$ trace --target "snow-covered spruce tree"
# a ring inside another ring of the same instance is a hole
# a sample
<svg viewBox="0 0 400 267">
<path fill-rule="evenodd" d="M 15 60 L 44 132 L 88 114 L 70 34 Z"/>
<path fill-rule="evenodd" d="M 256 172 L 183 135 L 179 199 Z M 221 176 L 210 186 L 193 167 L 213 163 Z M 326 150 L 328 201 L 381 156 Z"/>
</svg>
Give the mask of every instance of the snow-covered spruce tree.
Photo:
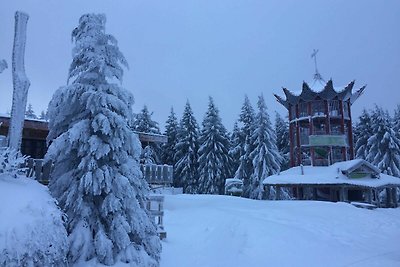
<svg viewBox="0 0 400 267">
<path fill-rule="evenodd" d="M 400 138 L 400 105 L 397 105 L 397 107 L 394 112 L 393 123 L 393 129 L 399 138 Z"/>
<path fill-rule="evenodd" d="M 281 168 L 279 169 L 284 170 L 285 170 L 289 168 L 290 153 L 289 138 L 289 129 L 288 122 L 281 117 L 279 113 L 276 112 L 275 123 L 275 130 L 277 139 L 276 140 L 277 147 L 280 154 L 282 158 Z"/>
<path fill-rule="evenodd" d="M 39 116 L 39 119 L 42 120 L 43 120 L 47 121 L 48 119 L 47 112 L 46 112 L 43 110 L 42 110 Z"/>
<path fill-rule="evenodd" d="M 229 154 L 232 160 L 232 166 L 231 173 L 235 173 L 239 166 L 241 150 L 241 143 L 240 136 L 241 138 L 240 130 L 238 124 L 238 122 L 235 122 L 233 130 L 230 139 L 230 147 Z"/>
<path fill-rule="evenodd" d="M 379 168 L 382 172 L 386 174 L 395 176 L 400 177 L 400 140 L 393 129 L 391 119 L 388 112 L 377 106 L 376 106 L 371 115 L 372 129 L 373 135 L 368 139 L 368 143 L 369 149 L 366 159 L 368 161 Z"/>
<path fill-rule="evenodd" d="M 178 135 L 177 142 L 175 146 L 175 153 L 174 158 L 175 162 L 174 169 L 175 170 L 174 183 L 174 187 L 183 187 L 184 193 L 190 193 L 192 194 L 197 193 L 198 177 L 199 177 L 198 170 L 198 153 L 199 145 L 198 141 L 199 135 L 199 127 L 190 105 L 190 104 L 187 100 L 178 130 Z"/>
<path fill-rule="evenodd" d="M 226 130 L 222 123 L 218 110 L 214 103 L 212 98 L 210 96 L 209 101 L 208 110 L 202 123 L 202 128 L 199 140 L 200 140 L 199 157 L 198 161 L 199 163 L 199 178 L 198 193 L 207 194 L 224 194 L 224 187 L 225 179 L 230 177 L 231 164 L 232 160 L 229 155 L 229 138 Z"/>
<path fill-rule="evenodd" d="M 355 150 L 356 158 L 365 159 L 366 159 L 369 151 L 368 140 L 373 134 L 372 124 L 371 119 L 371 117 L 369 113 L 366 109 L 363 109 L 362 114 L 361 114 L 354 130 L 355 140 L 356 140 L 355 145 Z"/>
<path fill-rule="evenodd" d="M 240 151 L 239 165 L 235 173 L 235 178 L 241 179 L 243 180 L 244 188 L 250 188 L 250 177 L 253 172 L 253 168 L 252 161 L 250 157 L 250 154 L 253 149 L 251 141 L 251 137 L 254 131 L 255 125 L 254 126 L 255 117 L 255 113 L 253 108 L 246 94 L 244 102 L 242 106 L 240 115 L 238 120 L 240 129 L 239 133 Z M 244 197 L 248 197 L 249 190 L 244 190 L 243 195 Z"/>
<path fill-rule="evenodd" d="M 161 133 L 157 122 L 153 121 L 151 117 L 153 113 L 149 111 L 145 104 L 140 113 L 136 114 L 134 118 L 131 123 L 132 129 L 137 132 L 148 133 L 159 134 Z M 152 142 L 150 143 L 144 144 L 146 149 L 147 153 L 141 155 L 141 159 L 142 163 L 151 161 L 155 164 L 161 164 L 161 145 L 158 143 Z M 151 158 L 146 157 L 151 154 Z M 152 150 L 151 152 L 148 150 Z"/>
<path fill-rule="evenodd" d="M 35 113 L 31 104 L 28 104 L 27 111 L 26 109 L 25 116 L 26 118 L 35 119 L 37 119 L 38 118 Z"/>
<path fill-rule="evenodd" d="M 170 114 L 168 117 L 165 128 L 166 128 L 165 135 L 168 137 L 168 141 L 162 147 L 162 163 L 170 165 L 174 165 L 175 161 L 174 159 L 175 151 L 175 147 L 177 143 L 178 127 L 179 127 L 177 118 L 175 113 L 172 107 L 171 108 Z"/>
<path fill-rule="evenodd" d="M 69 79 L 72 83 L 57 90 L 49 105 L 49 131 L 48 142 L 52 141 L 45 159 L 54 161 L 54 169 L 51 174 L 50 189 L 68 218 L 67 228 L 70 244 L 68 256 L 70 263 L 93 260 L 110 266 L 119 261 L 129 263 L 133 266 L 158 266 L 161 248 L 155 225 L 146 212 L 145 203 L 149 188 L 139 169 L 140 143 L 136 134 L 129 128 L 128 123 L 132 117 L 133 96 L 117 84 L 109 83 L 115 79 L 121 81 L 123 74 L 122 66 L 127 66 L 127 62 L 117 46 L 117 40 L 111 35 L 105 33 L 106 15 L 86 14 L 80 18 L 78 27 L 73 30 L 72 37 L 76 45 L 73 51 L 73 60 L 69 72 Z"/>
<path fill-rule="evenodd" d="M 254 169 L 250 179 L 250 186 L 243 189 L 248 191 L 247 195 L 251 198 L 256 199 L 263 199 L 263 192 L 262 181 L 267 177 L 278 172 L 279 172 L 282 159 L 276 144 L 276 135 L 268 115 L 267 110 L 263 96 L 261 94 L 257 103 L 258 111 L 255 120 L 256 127 L 251 137 L 251 142 L 254 149 L 250 154 Z"/>
</svg>

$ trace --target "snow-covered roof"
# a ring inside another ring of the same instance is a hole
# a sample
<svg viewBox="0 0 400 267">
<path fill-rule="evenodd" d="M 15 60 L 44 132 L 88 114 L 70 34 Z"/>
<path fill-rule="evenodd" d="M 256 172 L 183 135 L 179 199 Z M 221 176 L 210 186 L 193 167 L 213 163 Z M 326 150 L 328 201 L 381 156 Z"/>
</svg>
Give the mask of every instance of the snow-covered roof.
<svg viewBox="0 0 400 267">
<path fill-rule="evenodd" d="M 379 169 L 367 162 L 361 159 L 357 159 L 355 160 L 340 162 L 334 164 L 330 166 L 317 167 L 313 166 L 294 167 L 280 173 L 267 177 L 263 182 L 264 185 L 287 185 L 291 184 L 295 185 L 306 184 L 313 184 L 320 185 L 327 184 L 331 185 L 334 184 L 355 185 L 369 187 L 378 187 L 390 185 L 400 186 L 400 178 L 395 177 L 385 174 L 379 173 Z M 372 173 L 371 177 L 357 178 L 349 178 L 348 175 L 360 167 L 367 168 Z M 303 168 L 303 174 L 301 173 Z M 372 177 L 376 175 L 376 178 Z"/>
<path fill-rule="evenodd" d="M 225 185 L 231 185 L 229 184 L 239 183 L 243 184 L 243 181 L 239 179 L 235 178 L 229 178 L 225 179 Z"/>
<path fill-rule="evenodd" d="M 361 95 L 364 90 L 366 86 L 361 87 L 353 93 L 352 90 L 354 86 L 354 81 L 343 87 L 334 87 L 332 80 L 330 80 L 325 84 L 315 83 L 311 86 L 305 82 L 303 82 L 302 89 L 300 92 L 293 92 L 285 88 L 282 88 L 286 98 L 284 98 L 275 94 L 276 100 L 287 108 L 289 108 L 289 105 L 294 105 L 302 101 L 311 101 L 317 99 L 317 98 L 327 100 L 337 99 L 346 101 L 349 100 L 351 104 Z"/>
</svg>

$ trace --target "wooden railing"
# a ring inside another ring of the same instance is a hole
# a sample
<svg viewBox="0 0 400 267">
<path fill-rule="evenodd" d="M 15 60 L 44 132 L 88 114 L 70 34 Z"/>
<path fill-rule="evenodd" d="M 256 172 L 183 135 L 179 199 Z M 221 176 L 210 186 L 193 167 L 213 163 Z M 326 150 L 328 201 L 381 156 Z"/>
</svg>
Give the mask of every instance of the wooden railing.
<svg viewBox="0 0 400 267">
<path fill-rule="evenodd" d="M 173 167 L 169 165 L 164 165 L 148 164 L 146 165 L 141 165 L 141 170 L 145 178 L 149 184 L 154 185 L 161 185 L 168 186 L 172 185 L 173 179 Z M 27 169 L 26 172 L 26 176 L 31 177 L 40 182 L 47 185 L 50 179 L 50 175 L 51 169 L 53 165 L 51 162 L 43 163 L 43 159 L 36 159 L 28 158 L 26 164 Z"/>
<path fill-rule="evenodd" d="M 141 165 L 141 170 L 145 178 L 149 184 L 158 185 L 165 185 L 167 186 L 172 185 L 173 179 L 173 167 L 169 165 L 145 164 Z"/>
<path fill-rule="evenodd" d="M 145 178 L 150 185 L 160 185 L 164 186 L 168 185 L 172 185 L 173 173 L 173 167 L 168 165 L 141 165 L 141 169 L 143 173 Z M 164 200 L 164 196 L 158 195 L 149 195 L 147 202 L 146 207 L 151 217 L 155 222 L 157 226 L 157 232 L 161 240 L 162 239 L 166 238 L 166 232 L 164 229 L 163 222 L 164 210 L 163 206 Z M 26 176 L 31 177 L 43 184 L 48 185 L 50 177 L 51 170 L 53 166 L 52 162 L 43 163 L 43 159 L 34 159 L 28 158 L 26 164 Z"/>
</svg>

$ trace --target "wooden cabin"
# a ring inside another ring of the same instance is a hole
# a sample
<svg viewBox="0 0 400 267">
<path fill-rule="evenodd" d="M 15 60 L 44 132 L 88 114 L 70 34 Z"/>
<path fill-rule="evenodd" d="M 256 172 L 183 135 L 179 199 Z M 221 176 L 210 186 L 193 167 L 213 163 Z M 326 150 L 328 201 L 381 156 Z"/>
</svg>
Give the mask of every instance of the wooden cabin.
<svg viewBox="0 0 400 267">
<path fill-rule="evenodd" d="M 362 159 L 356 159 L 354 160 L 339 162 L 329 166 L 299 166 L 291 168 L 278 174 L 273 175 L 266 178 L 263 183 L 267 198 L 279 200 L 282 196 L 282 190 L 286 189 L 295 191 L 295 198 L 299 200 L 314 200 L 351 202 L 372 204 L 378 207 L 399 207 L 396 190 L 400 190 L 400 178 L 380 173 L 379 169 Z"/>
<path fill-rule="evenodd" d="M 25 119 L 24 123 L 22 141 L 21 150 L 22 154 L 29 156 L 35 159 L 39 159 L 43 158 L 47 151 L 46 139 L 49 132 L 48 127 L 48 122 L 43 120 L 35 119 Z M 167 143 L 167 135 L 155 134 L 149 133 L 137 132 L 139 139 L 143 145 L 150 143 L 148 142 L 161 143 Z M 7 136 L 10 123 L 10 116 L 0 115 L 0 136 Z"/>
</svg>

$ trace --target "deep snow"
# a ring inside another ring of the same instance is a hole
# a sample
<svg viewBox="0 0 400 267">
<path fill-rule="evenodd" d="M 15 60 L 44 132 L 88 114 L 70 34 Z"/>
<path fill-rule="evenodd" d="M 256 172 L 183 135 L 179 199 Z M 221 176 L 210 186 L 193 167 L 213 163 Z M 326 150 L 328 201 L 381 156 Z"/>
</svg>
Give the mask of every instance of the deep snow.
<svg viewBox="0 0 400 267">
<path fill-rule="evenodd" d="M 351 204 L 308 201 L 263 201 L 224 196 L 196 195 L 176 195 L 165 197 L 165 228 L 167 232 L 167 238 L 163 244 L 163 250 L 161 258 L 161 267 L 172 267 L 181 266 L 200 267 L 279 266 L 395 266 L 400 266 L 400 209 L 382 209 L 370 210 L 355 208 Z"/>
<path fill-rule="evenodd" d="M 278 266 L 343 266 L 362 267 L 375 266 L 396 267 L 400 266 L 400 209 L 380 209 L 370 210 L 355 208 L 351 204 L 307 201 L 268 201 L 252 200 L 236 197 L 208 195 L 184 195 L 166 195 L 164 225 L 168 236 L 162 243 L 161 267 L 236 267 L 249 266 L 253 267 Z M 13 230 L 13 235 L 20 241 L 32 242 L 38 230 L 51 228 L 48 224 L 56 212 L 55 207 L 48 208 L 49 199 L 45 195 L 45 188 L 33 181 L 17 179 L 4 179 L 0 191 L 0 247 L 10 246 L 9 232 Z M 91 263 L 82 263 L 74 266 L 103 266 L 92 261 Z M 114 266 L 130 266 L 127 264 L 119 263 Z M 38 210 L 31 208 L 35 206 L 40 207 Z M 35 230 L 39 223 L 42 227 Z"/>
</svg>

